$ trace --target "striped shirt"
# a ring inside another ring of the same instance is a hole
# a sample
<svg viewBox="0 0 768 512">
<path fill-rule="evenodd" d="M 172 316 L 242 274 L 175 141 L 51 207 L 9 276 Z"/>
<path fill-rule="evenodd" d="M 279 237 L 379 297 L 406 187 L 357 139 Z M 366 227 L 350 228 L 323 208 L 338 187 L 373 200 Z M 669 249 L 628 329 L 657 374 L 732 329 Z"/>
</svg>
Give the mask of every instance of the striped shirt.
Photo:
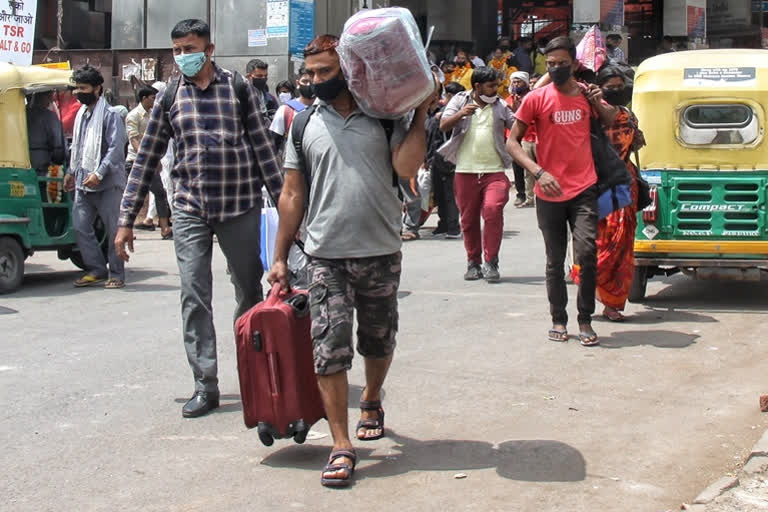
<svg viewBox="0 0 768 512">
<path fill-rule="evenodd" d="M 164 115 L 161 96 L 157 100 L 153 109 L 123 196 L 119 226 L 132 227 L 141 208 L 161 158 L 165 155 L 170 137 L 176 142 L 175 163 L 171 175 L 175 191 L 172 203 L 176 209 L 196 215 L 210 222 L 220 222 L 243 214 L 260 204 L 263 184 L 274 198 L 279 197 L 283 179 L 266 126 L 261 114 L 256 92 L 251 84 L 247 83 L 249 101 L 246 131 L 242 127 L 241 110 L 234 87 L 234 74 L 215 65 L 215 77 L 206 89 L 202 90 L 186 77 L 182 77 L 176 98 L 168 116 Z"/>
</svg>

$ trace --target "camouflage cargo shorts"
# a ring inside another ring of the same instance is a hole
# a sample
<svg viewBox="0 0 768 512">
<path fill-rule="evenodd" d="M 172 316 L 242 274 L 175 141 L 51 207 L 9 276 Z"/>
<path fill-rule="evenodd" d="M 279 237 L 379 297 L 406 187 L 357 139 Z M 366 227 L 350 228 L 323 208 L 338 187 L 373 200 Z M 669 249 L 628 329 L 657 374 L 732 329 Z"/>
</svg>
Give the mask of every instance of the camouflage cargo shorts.
<svg viewBox="0 0 768 512">
<path fill-rule="evenodd" d="M 356 309 L 358 325 L 357 336 L 358 340 L 357 349 L 361 356 L 368 358 L 383 359 L 391 356 L 395 350 L 398 325 L 397 295 L 401 272 L 401 252 L 390 255 L 370 258 L 331 260 L 313 258 L 309 266 L 310 282 L 310 305 L 315 368 L 317 375 L 331 375 L 351 369 L 354 352 L 353 345 L 353 316 Z"/>
</svg>

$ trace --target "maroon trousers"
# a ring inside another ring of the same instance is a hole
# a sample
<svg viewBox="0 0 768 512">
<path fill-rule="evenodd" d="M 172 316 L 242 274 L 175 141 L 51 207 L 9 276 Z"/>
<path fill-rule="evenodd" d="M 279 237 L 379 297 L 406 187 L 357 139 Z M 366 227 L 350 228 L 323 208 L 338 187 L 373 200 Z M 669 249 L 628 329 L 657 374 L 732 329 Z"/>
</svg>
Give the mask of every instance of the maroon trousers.
<svg viewBox="0 0 768 512">
<path fill-rule="evenodd" d="M 503 235 L 503 210 L 509 199 L 510 182 L 505 173 L 501 172 L 482 174 L 455 173 L 455 188 L 456 200 L 461 216 L 461 225 L 468 262 L 480 265 L 483 261 L 497 263 L 498 256 Z M 485 227 L 481 230 L 481 216 Z"/>
</svg>

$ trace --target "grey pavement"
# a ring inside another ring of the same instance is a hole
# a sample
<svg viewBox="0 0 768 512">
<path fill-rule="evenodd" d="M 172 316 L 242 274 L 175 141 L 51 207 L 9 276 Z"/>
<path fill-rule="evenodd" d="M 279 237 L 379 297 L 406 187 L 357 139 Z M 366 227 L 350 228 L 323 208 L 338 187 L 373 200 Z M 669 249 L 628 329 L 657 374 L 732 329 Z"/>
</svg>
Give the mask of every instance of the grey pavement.
<svg viewBox="0 0 768 512">
<path fill-rule="evenodd" d="M 0 453 L 2 510 L 18 511 L 207 511 L 368 509 L 372 510 L 591 511 L 677 511 L 723 474 L 737 472 L 768 424 L 758 407 L 758 396 L 766 391 L 764 309 L 768 295 L 765 284 L 695 282 L 679 276 L 650 282 L 647 303 L 628 307 L 629 323 L 596 322 L 603 346 L 587 350 L 574 341 L 562 344 L 547 341 L 548 309 L 545 295 L 543 249 L 533 211 L 508 208 L 501 260 L 502 284 L 461 281 L 465 266 L 462 242 L 425 238 L 406 245 L 401 296 L 401 332 L 395 362 L 386 385 L 387 438 L 357 445 L 361 459 L 354 488 L 338 491 L 323 489 L 318 479 L 331 445 L 326 422 L 315 425 L 316 438 L 300 446 L 284 440 L 267 449 L 243 426 L 231 322 L 234 297 L 220 252 L 216 253 L 214 307 L 219 337 L 222 408 L 201 419 L 183 420 L 180 407 L 194 389 L 180 336 L 179 281 L 171 244 L 155 234 L 140 234 L 124 290 L 74 289 L 70 283 L 79 275 L 71 265 L 43 252 L 31 257 L 23 290 L 0 298 L 0 324 Z M 359 358 L 351 373 L 350 425 L 357 421 L 355 407 L 363 382 Z M 576 329 L 574 288 L 570 286 L 572 331 Z"/>
</svg>

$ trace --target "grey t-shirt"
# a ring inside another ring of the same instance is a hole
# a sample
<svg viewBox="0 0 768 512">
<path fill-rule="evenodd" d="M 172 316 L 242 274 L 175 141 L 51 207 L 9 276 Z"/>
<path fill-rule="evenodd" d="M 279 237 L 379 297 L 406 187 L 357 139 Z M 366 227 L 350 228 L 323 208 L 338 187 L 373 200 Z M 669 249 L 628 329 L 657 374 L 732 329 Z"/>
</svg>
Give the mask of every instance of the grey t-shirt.
<svg viewBox="0 0 768 512">
<path fill-rule="evenodd" d="M 306 127 L 303 140 L 303 149 L 312 180 L 307 215 L 307 237 L 304 248 L 312 256 L 325 259 L 339 259 L 373 257 L 392 254 L 400 250 L 402 243 L 400 238 L 402 205 L 393 182 L 392 149 L 403 141 L 406 131 L 404 123 L 396 120 L 391 140 L 388 146 L 385 131 L 379 120 L 367 116 L 358 110 L 345 119 L 330 105 L 318 100 L 316 112 L 312 115 Z M 288 169 L 299 169 L 299 160 L 290 134 L 286 143 L 284 167 Z"/>
</svg>

